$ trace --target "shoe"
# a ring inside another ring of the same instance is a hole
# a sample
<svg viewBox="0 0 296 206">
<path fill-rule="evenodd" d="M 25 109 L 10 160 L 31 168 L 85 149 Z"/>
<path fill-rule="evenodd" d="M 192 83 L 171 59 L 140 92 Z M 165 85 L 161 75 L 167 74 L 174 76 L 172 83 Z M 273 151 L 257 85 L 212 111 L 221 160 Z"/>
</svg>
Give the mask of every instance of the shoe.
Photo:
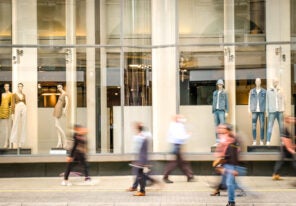
<svg viewBox="0 0 296 206">
<path fill-rule="evenodd" d="M 210 196 L 220 196 L 220 190 L 216 189 L 218 190 L 215 190 L 212 194 L 211 192 Z"/>
<path fill-rule="evenodd" d="M 139 191 L 135 193 L 134 192 L 133 196 L 145 196 L 145 192 L 141 192 Z"/>
<path fill-rule="evenodd" d="M 238 197 L 242 197 L 247 195 L 246 192 L 242 189 L 238 189 L 237 192 L 236 196 Z"/>
<path fill-rule="evenodd" d="M 129 187 L 131 188 L 126 189 L 126 191 L 131 192 L 137 191 L 137 188 Z"/>
<path fill-rule="evenodd" d="M 65 180 L 63 181 L 62 181 L 61 185 L 64 186 L 71 186 L 72 185 L 71 182 Z"/>
<path fill-rule="evenodd" d="M 228 202 L 226 206 L 235 206 L 235 202 Z"/>
<path fill-rule="evenodd" d="M 255 146 L 256 146 L 256 141 L 253 141 L 252 145 Z"/>
<path fill-rule="evenodd" d="M 269 140 L 268 142 L 267 140 L 266 145 L 269 146 L 270 144 Z"/>
<path fill-rule="evenodd" d="M 260 141 L 260 145 L 263 146 L 264 145 L 263 141 Z"/>
<path fill-rule="evenodd" d="M 163 178 L 163 180 L 164 182 L 170 184 L 168 183 L 173 183 L 173 181 L 172 181 L 167 178 Z"/>
<path fill-rule="evenodd" d="M 281 175 L 275 174 L 273 174 L 272 179 L 272 180 L 279 181 L 277 180 L 281 180 L 283 179 L 279 176 Z"/>
<path fill-rule="evenodd" d="M 187 177 L 187 182 L 195 182 L 195 180 L 193 176 L 189 177 Z"/>
<path fill-rule="evenodd" d="M 85 181 L 91 181 L 91 178 L 89 177 L 85 177 Z"/>
</svg>

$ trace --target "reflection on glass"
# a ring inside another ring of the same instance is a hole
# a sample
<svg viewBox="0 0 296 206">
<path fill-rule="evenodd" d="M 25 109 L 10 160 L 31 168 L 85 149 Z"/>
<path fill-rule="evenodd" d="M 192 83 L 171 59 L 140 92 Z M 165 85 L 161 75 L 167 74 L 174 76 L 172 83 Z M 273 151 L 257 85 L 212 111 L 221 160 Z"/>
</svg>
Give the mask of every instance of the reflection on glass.
<svg viewBox="0 0 296 206">
<path fill-rule="evenodd" d="M 1 0 L 0 3 L 0 45 L 3 44 L 11 44 L 11 39 L 12 21 L 12 4 L 11 0 Z"/>
<path fill-rule="evenodd" d="M 126 62 L 124 75 L 125 93 L 125 105 L 130 106 L 139 106 L 152 105 L 152 78 L 151 57 L 151 53 L 133 52 L 129 52 L 125 54 L 125 62 Z"/>
<path fill-rule="evenodd" d="M 151 43 L 151 0 L 136 0 L 138 1 L 131 0 L 127 0 L 125 1 L 124 2 L 124 20 L 123 24 L 124 28 L 123 32 L 124 38 L 124 44 L 127 45 L 150 45 Z"/>
<path fill-rule="evenodd" d="M 266 24 L 265 17 L 265 0 L 255 1 L 243 0 L 241 1 L 235 1 L 235 34 L 236 42 L 261 42 L 265 41 L 265 22 Z"/>
<path fill-rule="evenodd" d="M 179 23 L 179 29 L 180 43 L 190 44 L 199 43 L 216 43 L 223 42 L 224 24 L 224 1 L 216 0 L 202 0 L 204 1 L 196 0 L 178 0 Z"/>
<path fill-rule="evenodd" d="M 180 105 L 212 105 L 212 96 L 213 92 L 216 88 L 216 83 L 217 79 L 224 79 L 224 72 L 223 68 L 224 64 L 224 57 L 222 52 L 181 52 L 179 61 L 180 73 L 179 72 L 180 80 Z"/>
<path fill-rule="evenodd" d="M 65 43 L 66 28 L 65 13 L 65 0 L 38 0 L 37 3 L 37 15 L 38 23 L 37 21 L 38 31 L 38 38 L 39 44 L 48 44 L 52 45 L 56 44 L 56 45 Z"/>
</svg>

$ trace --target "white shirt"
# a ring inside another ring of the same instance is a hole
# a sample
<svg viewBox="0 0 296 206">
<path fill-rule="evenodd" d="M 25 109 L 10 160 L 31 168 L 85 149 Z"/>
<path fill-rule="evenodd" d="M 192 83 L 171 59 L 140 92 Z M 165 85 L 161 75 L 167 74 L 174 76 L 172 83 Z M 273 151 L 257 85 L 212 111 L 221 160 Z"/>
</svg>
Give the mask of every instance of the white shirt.
<svg viewBox="0 0 296 206">
<path fill-rule="evenodd" d="M 189 136 L 186 131 L 185 128 L 184 124 L 179 122 L 172 122 L 169 127 L 168 134 L 168 141 L 173 144 L 184 144 L 185 142 L 189 137 Z"/>
<path fill-rule="evenodd" d="M 217 102 L 216 109 L 219 109 L 219 99 L 221 91 L 218 91 Z"/>
<path fill-rule="evenodd" d="M 257 103 L 256 112 L 260 112 L 259 101 L 259 94 L 261 90 L 262 89 L 256 89 L 257 97 Z"/>
</svg>

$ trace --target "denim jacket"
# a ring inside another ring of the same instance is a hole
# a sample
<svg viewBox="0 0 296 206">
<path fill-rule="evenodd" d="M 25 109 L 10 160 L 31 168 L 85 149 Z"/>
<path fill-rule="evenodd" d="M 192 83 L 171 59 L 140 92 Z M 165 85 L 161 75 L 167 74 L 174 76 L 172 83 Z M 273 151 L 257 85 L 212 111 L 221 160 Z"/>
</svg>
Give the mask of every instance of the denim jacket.
<svg viewBox="0 0 296 206">
<path fill-rule="evenodd" d="M 224 91 L 226 90 L 222 90 L 220 94 L 219 95 L 219 101 L 218 110 L 225 110 L 223 111 L 228 112 L 228 96 L 226 92 Z M 212 110 L 213 114 L 214 112 L 217 108 L 215 107 L 217 107 L 218 95 L 218 90 L 217 90 L 213 92 L 213 99 Z"/>
<path fill-rule="evenodd" d="M 266 100 L 266 111 L 269 112 L 283 112 L 285 109 L 285 100 L 283 92 L 279 89 L 272 88 L 267 91 Z M 276 105 L 279 106 L 276 109 Z M 277 101 L 277 105 L 276 103 L 276 99 Z"/>
<path fill-rule="evenodd" d="M 260 91 L 258 95 L 257 94 L 256 88 L 254 88 L 250 90 L 249 97 L 249 107 L 251 112 L 265 112 L 266 108 L 266 90 L 262 88 L 261 87 Z M 257 106 L 259 100 L 259 111 L 257 111 Z"/>
</svg>

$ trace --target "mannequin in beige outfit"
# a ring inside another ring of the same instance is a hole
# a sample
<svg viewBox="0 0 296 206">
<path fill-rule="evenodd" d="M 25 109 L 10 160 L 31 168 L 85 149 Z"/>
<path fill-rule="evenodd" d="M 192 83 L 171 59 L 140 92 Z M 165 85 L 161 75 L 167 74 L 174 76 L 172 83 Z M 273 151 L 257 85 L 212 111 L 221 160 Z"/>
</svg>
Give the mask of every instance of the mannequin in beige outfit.
<svg viewBox="0 0 296 206">
<path fill-rule="evenodd" d="M 12 124 L 11 117 L 11 108 L 12 98 L 12 94 L 9 90 L 10 86 L 8 83 L 5 83 L 4 86 L 4 91 L 1 95 L 0 115 L 1 122 L 3 123 L 3 128 L 0 130 L 4 132 L 4 148 L 8 148 L 9 146 L 9 139 L 11 128 L 11 122 Z"/>
<path fill-rule="evenodd" d="M 12 102 L 11 106 L 12 114 L 13 124 L 10 137 L 10 142 L 16 145 L 20 148 L 24 143 L 26 139 L 26 132 L 27 126 L 26 128 L 27 118 L 26 98 L 26 97 L 24 93 L 22 92 L 24 84 L 20 83 L 19 82 L 17 92 L 12 95 Z M 19 135 L 19 124 L 21 124 L 20 138 L 18 137 Z"/>
<path fill-rule="evenodd" d="M 65 148 L 67 143 L 66 138 L 66 136 L 64 130 L 62 129 L 60 119 L 61 121 L 62 116 L 65 116 L 67 112 L 69 103 L 68 97 L 66 93 L 63 89 L 63 85 L 59 84 L 57 86 L 58 91 L 61 93 L 55 106 L 54 110 L 53 115 L 55 119 L 55 127 L 57 132 L 58 140 L 57 148 Z"/>
</svg>

